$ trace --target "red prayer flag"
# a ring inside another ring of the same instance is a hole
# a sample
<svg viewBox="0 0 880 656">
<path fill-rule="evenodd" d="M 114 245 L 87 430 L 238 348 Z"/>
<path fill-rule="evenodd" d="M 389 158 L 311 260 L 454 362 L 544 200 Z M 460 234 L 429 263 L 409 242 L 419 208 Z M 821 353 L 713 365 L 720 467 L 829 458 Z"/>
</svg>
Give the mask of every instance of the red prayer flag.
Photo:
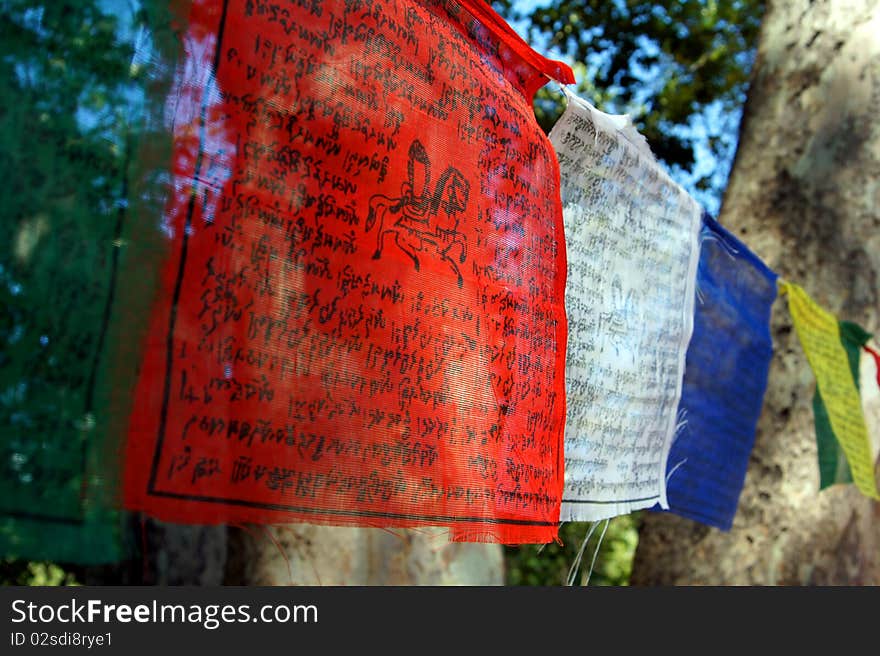
<svg viewBox="0 0 880 656">
<path fill-rule="evenodd" d="M 169 252 L 153 311 L 127 447 L 125 506 L 169 521 L 195 523 L 304 521 L 369 526 L 449 525 L 454 540 L 548 542 L 557 536 L 561 492 L 566 324 L 563 303 L 566 268 L 557 161 L 534 117 L 531 99 L 548 77 L 573 83 L 571 70 L 533 53 L 487 5 L 474 1 L 336 0 L 193 2 L 183 43 L 184 58 L 168 108 L 174 122 L 173 190 L 163 221 Z"/>
<path fill-rule="evenodd" d="M 872 355 L 875 361 L 877 368 L 877 383 L 880 387 L 880 354 L 872 348 L 866 345 L 863 347 L 865 351 Z"/>
</svg>

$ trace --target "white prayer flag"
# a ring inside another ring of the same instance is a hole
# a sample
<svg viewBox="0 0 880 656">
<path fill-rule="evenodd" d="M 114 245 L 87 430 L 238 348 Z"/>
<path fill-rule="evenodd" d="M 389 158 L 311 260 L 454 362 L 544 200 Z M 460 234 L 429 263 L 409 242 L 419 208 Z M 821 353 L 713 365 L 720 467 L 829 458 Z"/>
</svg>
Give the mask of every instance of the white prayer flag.
<svg viewBox="0 0 880 656">
<path fill-rule="evenodd" d="M 699 205 L 663 171 L 627 116 L 604 115 L 584 100 L 569 95 L 568 107 L 549 135 L 560 163 L 568 269 L 565 299 L 569 326 L 566 369 L 567 419 L 565 434 L 565 486 L 560 521 L 595 521 L 659 504 L 667 509 L 665 477 L 668 453 L 676 430 L 676 414 L 681 394 L 685 357 L 693 326 L 694 292 L 702 211 Z"/>
<path fill-rule="evenodd" d="M 860 358 L 859 377 L 859 387 L 862 409 L 864 415 L 868 439 L 870 455 L 870 461 L 873 465 L 875 479 L 880 489 L 880 370 L 880 360 L 876 359 L 868 350 L 862 349 Z M 880 345 L 873 339 L 866 344 L 875 352 L 880 352 Z"/>
</svg>

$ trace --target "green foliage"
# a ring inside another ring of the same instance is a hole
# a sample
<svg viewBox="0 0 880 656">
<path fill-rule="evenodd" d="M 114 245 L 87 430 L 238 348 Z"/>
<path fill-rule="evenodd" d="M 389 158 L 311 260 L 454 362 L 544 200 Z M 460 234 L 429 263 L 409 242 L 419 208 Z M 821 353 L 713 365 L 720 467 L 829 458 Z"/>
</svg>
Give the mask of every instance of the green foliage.
<svg viewBox="0 0 880 656">
<path fill-rule="evenodd" d="M 578 522 L 564 524 L 559 531 L 563 545 L 551 544 L 545 546 L 529 545 L 506 547 L 505 553 L 507 585 L 547 586 L 564 585 L 572 565 L 575 561 L 591 524 Z M 619 586 L 628 584 L 638 538 L 639 513 L 614 518 L 609 524 L 603 540 L 599 543 L 604 523 L 600 523 L 588 541 L 575 584 L 586 585 L 591 562 L 598 544 L 599 551 L 592 574 L 589 578 L 589 585 Z"/>
<path fill-rule="evenodd" d="M 630 114 L 641 132 L 646 136 L 655 154 L 672 167 L 693 168 L 697 143 L 704 144 L 717 159 L 729 160 L 737 138 L 728 121 L 713 121 L 711 125 L 697 124 L 707 107 L 714 105 L 721 115 L 736 115 L 744 101 L 763 11 L 763 0 L 539 0 L 533 4 L 508 0 L 494 0 L 493 7 L 510 20 L 527 25 L 529 41 L 537 47 L 577 63 L 578 92 L 603 111 Z M 536 98 L 536 114 L 546 130 L 554 123 L 560 109 L 557 93 L 544 88 Z"/>
<path fill-rule="evenodd" d="M 78 585 L 76 571 L 66 570 L 57 564 L 50 562 L 32 562 L 20 560 L 7 559 L 0 561 L 0 585 L 37 586 L 61 586 Z"/>
</svg>

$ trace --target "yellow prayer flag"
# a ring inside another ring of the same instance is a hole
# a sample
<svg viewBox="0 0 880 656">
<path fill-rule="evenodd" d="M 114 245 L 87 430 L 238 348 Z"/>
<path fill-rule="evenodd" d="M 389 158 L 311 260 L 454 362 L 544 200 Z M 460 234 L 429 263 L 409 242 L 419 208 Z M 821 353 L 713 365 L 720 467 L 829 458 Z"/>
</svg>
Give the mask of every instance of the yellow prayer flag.
<svg viewBox="0 0 880 656">
<path fill-rule="evenodd" d="M 862 493 L 872 498 L 880 499 L 880 495 L 874 476 L 872 458 L 860 396 L 850 369 L 846 352 L 842 344 L 838 319 L 817 305 L 800 286 L 780 280 L 780 294 L 788 293 L 789 309 L 800 341 L 815 376 L 820 393 L 828 412 L 830 423 L 850 465 L 853 481 Z"/>
</svg>

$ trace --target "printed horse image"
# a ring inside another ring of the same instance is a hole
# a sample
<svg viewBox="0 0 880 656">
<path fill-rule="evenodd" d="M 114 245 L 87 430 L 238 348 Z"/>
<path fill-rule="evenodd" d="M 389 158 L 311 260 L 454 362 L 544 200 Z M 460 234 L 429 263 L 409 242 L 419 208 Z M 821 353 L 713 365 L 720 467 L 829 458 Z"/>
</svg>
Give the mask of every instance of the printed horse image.
<svg viewBox="0 0 880 656">
<path fill-rule="evenodd" d="M 393 198 L 380 194 L 372 195 L 365 227 L 368 233 L 378 221 L 377 247 L 372 259 L 381 258 L 387 236 L 393 235 L 394 243 L 413 261 L 416 271 L 420 271 L 420 257 L 422 253 L 434 255 L 445 261 L 456 275 L 458 286 L 463 287 L 463 279 L 458 265 L 465 263 L 467 255 L 466 238 L 458 229 L 460 216 L 466 210 L 471 186 L 460 171 L 449 165 L 440 176 L 432 193 L 430 188 L 431 178 L 431 164 L 425 147 L 416 139 L 409 148 L 407 168 L 408 178 L 401 186 L 401 197 Z"/>
</svg>

